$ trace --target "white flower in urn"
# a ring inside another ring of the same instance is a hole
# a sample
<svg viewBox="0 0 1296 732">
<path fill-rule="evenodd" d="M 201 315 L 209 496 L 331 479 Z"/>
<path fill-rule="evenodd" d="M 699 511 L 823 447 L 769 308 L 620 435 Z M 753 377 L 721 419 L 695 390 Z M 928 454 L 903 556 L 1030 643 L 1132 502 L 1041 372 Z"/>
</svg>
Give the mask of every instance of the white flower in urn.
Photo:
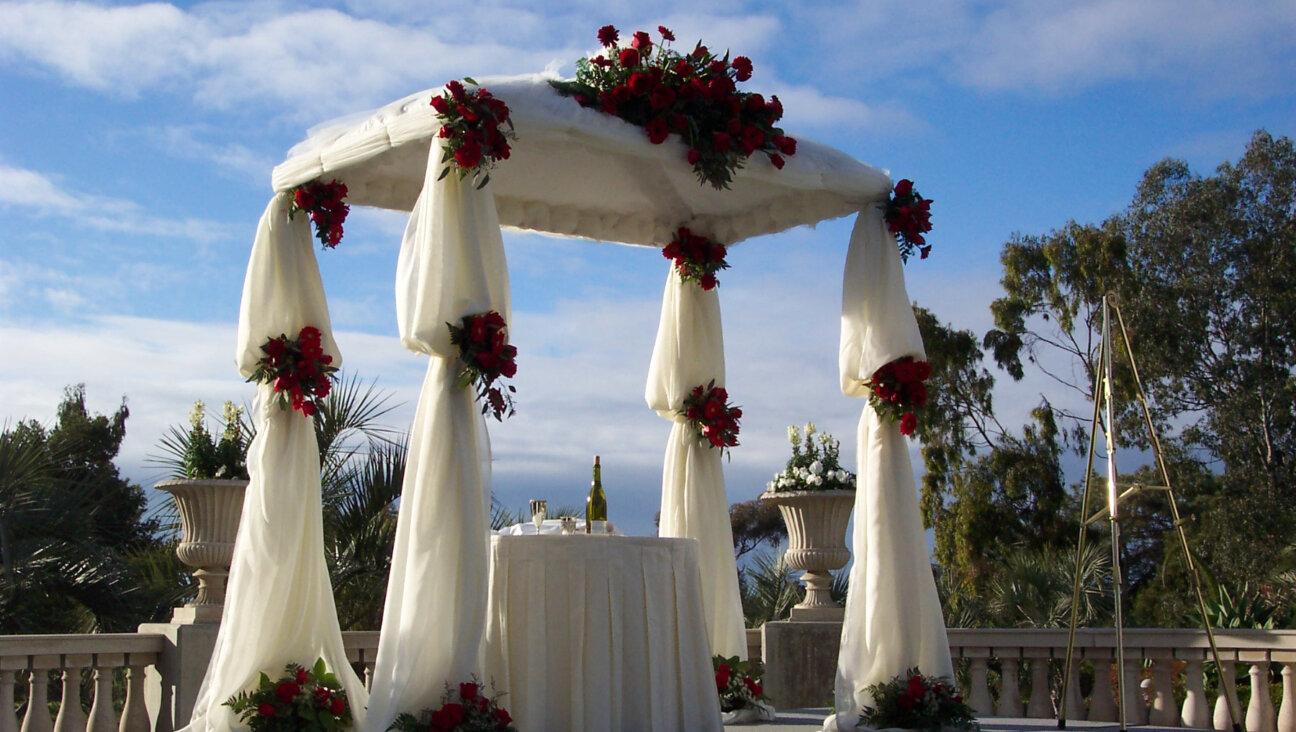
<svg viewBox="0 0 1296 732">
<path fill-rule="evenodd" d="M 812 462 L 808 469 L 810 473 L 817 476 L 822 474 L 824 467 L 822 461 L 817 460 Z"/>
<path fill-rule="evenodd" d="M 790 426 L 788 430 L 788 440 L 792 447 L 792 455 L 785 468 L 767 487 L 770 492 L 818 490 L 854 490 L 856 475 L 840 466 L 839 459 L 840 443 L 829 434 L 820 432 L 814 422 L 807 422 L 804 427 Z"/>
</svg>

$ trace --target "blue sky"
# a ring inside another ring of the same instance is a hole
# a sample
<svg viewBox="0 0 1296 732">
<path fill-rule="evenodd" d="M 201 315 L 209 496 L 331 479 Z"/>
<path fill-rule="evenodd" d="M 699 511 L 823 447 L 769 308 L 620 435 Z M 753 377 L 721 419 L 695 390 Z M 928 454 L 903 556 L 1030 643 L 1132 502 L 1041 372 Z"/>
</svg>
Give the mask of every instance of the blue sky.
<svg viewBox="0 0 1296 732">
<path fill-rule="evenodd" d="M 0 3 L 0 422 L 52 419 L 63 386 L 85 381 L 92 409 L 109 412 L 125 395 L 132 412 L 120 466 L 145 485 L 160 476 L 145 460 L 167 425 L 183 423 L 192 399 L 247 401 L 252 392 L 233 367 L 234 329 L 243 274 L 257 220 L 270 194 L 270 171 L 309 128 L 457 78 L 573 69 L 573 60 L 596 48 L 595 29 L 609 22 L 625 31 L 670 26 L 685 46 L 697 40 L 753 58 L 756 72 L 746 88 L 783 98 L 786 129 L 913 180 L 934 203 L 933 257 L 906 266 L 910 296 L 958 327 L 984 332 L 999 278 L 998 253 L 1012 232 L 1043 233 L 1073 220 L 1096 223 L 1127 204 L 1144 169 L 1164 157 L 1184 158 L 1201 174 L 1239 156 L 1254 129 L 1296 135 L 1296 4 L 1264 1 L 925 2 L 707 3 L 574 2 L 552 7 L 509 0 L 471 3 L 359 0 L 333 3 L 221 2 L 146 5 L 54 2 Z M 506 233 L 515 306 L 513 338 L 520 348 L 519 416 L 492 429 L 496 493 L 511 507 L 534 497 L 575 505 L 587 491 L 590 456 L 601 453 L 612 516 L 633 533 L 650 533 L 668 427 L 641 398 L 668 265 L 654 250 Z M 785 425 L 814 420 L 850 444 L 863 403 L 841 396 L 835 371 L 841 273 L 850 221 L 842 220 L 749 241 L 733 249 L 721 286 L 731 393 L 745 411 L 742 441 L 726 468 L 730 500 L 753 498 L 786 459 Z M 393 393 L 392 428 L 404 429 L 412 413 L 424 362 L 401 349 L 395 337 L 393 274 L 404 219 L 387 212 L 355 210 L 341 248 L 319 256 L 345 366 Z M 1037 379 L 1009 386 L 1003 376 L 998 404 L 1013 424 L 1048 386 Z"/>
</svg>

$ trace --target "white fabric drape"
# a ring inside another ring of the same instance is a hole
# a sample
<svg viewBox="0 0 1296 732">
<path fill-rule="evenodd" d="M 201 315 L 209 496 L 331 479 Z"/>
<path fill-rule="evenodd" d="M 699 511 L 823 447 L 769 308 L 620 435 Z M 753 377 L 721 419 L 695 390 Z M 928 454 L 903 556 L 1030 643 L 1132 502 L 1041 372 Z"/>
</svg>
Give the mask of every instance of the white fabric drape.
<svg viewBox="0 0 1296 732">
<path fill-rule="evenodd" d="M 859 479 L 854 512 L 853 557 L 835 686 L 835 716 L 829 716 L 824 729 L 854 730 L 863 705 L 870 703 L 865 687 L 886 681 L 916 666 L 926 675 L 954 677 L 948 642 L 921 521 L 917 493 L 906 441 L 895 423 L 885 422 L 866 403 L 859 425 L 857 441 Z M 886 230 L 880 207 L 871 207 L 860 214 L 852 234 L 843 282 L 842 327 L 839 363 L 844 394 L 865 398 L 869 391 L 863 384 L 879 366 L 902 356 L 926 357 L 904 284 L 903 271 L 894 238 Z"/>
<path fill-rule="evenodd" d="M 688 424 L 677 413 L 690 389 L 714 380 L 716 387 L 725 385 L 723 338 L 717 290 L 704 291 L 695 283 L 683 283 L 673 267 L 669 270 L 663 300 L 662 314 L 651 360 L 645 396 L 648 406 L 673 423 L 664 460 L 659 536 L 698 539 L 700 547 L 699 562 L 704 610 L 712 654 L 746 658 L 746 639 L 722 466 L 722 452 L 700 442 Z"/>
<path fill-rule="evenodd" d="M 363 719 L 367 693 L 346 659 L 324 555 L 318 448 L 311 419 L 274 403 L 271 385 L 259 384 L 253 408 L 256 432 L 247 454 L 249 478 L 228 581 L 224 614 L 209 666 L 198 695 L 188 729 L 194 732 L 224 732 L 245 728 L 222 704 L 238 692 L 255 687 L 260 672 L 276 679 L 290 662 L 309 666 L 322 657 L 347 692 L 357 722 Z M 308 324 L 320 330 L 323 349 L 339 363 L 306 217 L 289 220 L 287 196 L 279 194 L 271 201 L 260 222 L 246 277 L 240 314 L 237 362 L 244 377 L 252 374 L 266 339 L 283 334 L 293 337 Z"/>
<path fill-rule="evenodd" d="M 501 234 L 490 188 L 479 190 L 453 173 L 439 182 L 441 148 L 433 144 L 429 157 L 424 187 L 408 223 L 399 257 L 396 282 L 397 312 L 402 343 L 409 350 L 429 355 L 429 364 L 411 432 L 397 531 L 365 732 L 383 732 L 398 713 L 436 707 L 447 683 L 455 684 L 482 673 L 482 643 L 487 611 L 488 569 L 489 438 L 472 387 L 458 387 L 458 348 L 450 345 L 447 322 L 458 326 L 463 315 L 495 310 L 509 323 L 511 315 L 508 280 Z"/>
</svg>

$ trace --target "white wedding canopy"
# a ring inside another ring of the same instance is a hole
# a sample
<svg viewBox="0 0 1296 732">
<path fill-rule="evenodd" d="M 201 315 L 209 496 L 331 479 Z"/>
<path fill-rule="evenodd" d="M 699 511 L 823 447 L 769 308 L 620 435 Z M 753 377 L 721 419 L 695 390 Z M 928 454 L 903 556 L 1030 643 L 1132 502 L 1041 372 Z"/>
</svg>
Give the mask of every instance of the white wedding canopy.
<svg viewBox="0 0 1296 732">
<path fill-rule="evenodd" d="M 729 245 L 751 237 L 859 212 L 848 255 L 843 298 L 841 360 L 843 390 L 863 397 L 861 382 L 888 359 L 923 353 L 895 247 L 880 215 L 891 186 L 887 173 L 804 139 L 781 171 L 757 154 L 736 174 L 730 191 L 699 184 L 676 137 L 654 146 L 640 129 L 561 96 L 539 75 L 481 82 L 509 106 L 518 136 L 509 159 L 498 164 L 482 190 L 452 174 L 442 181 L 437 117 L 428 102 L 440 89 L 413 94 L 364 118 L 317 128 L 273 173 L 274 196 L 262 220 L 247 277 L 240 323 L 240 367 L 248 373 L 248 354 L 270 337 L 315 325 L 335 354 L 305 217 L 287 218 L 288 191 L 306 182 L 339 180 L 348 186 L 347 202 L 411 212 L 397 267 L 397 316 L 403 345 L 430 358 L 412 429 L 392 569 L 367 714 L 357 715 L 365 732 L 384 731 L 396 714 L 434 707 L 444 686 L 481 672 L 487 589 L 487 510 L 490 480 L 490 441 L 470 391 L 457 386 L 457 357 L 444 324 L 490 309 L 510 318 L 508 276 L 500 227 L 661 248 L 681 225 Z M 837 683 L 838 712 L 843 720 L 858 716 L 864 687 L 916 665 L 935 675 L 952 673 L 920 523 L 905 440 L 866 406 L 861 421 L 854 564 Z M 317 542 L 319 499 L 293 494 L 304 515 L 269 510 L 282 476 L 306 476 L 319 459 L 303 437 L 248 465 L 252 474 L 244 515 L 258 518 L 257 533 L 241 530 L 229 581 L 229 603 L 192 726 L 195 731 L 225 732 L 236 724 L 219 706 L 224 699 L 290 660 L 306 663 L 321 655 L 342 676 L 358 711 L 365 693 L 339 658 L 340 635 L 331 598 L 305 609 L 307 632 L 265 638 L 265 609 L 328 594 Z M 645 397 L 649 407 L 673 422 L 663 472 L 661 535 L 698 539 L 706 630 L 714 653 L 746 657 L 720 452 L 701 445 L 676 413 L 688 388 L 725 378 L 718 293 L 669 273 Z M 299 414 L 276 412 L 266 420 L 286 420 L 297 431 L 309 427 Z M 282 587 L 278 562 L 299 567 L 292 587 Z M 255 652 L 233 653 L 247 637 L 266 639 Z"/>
</svg>

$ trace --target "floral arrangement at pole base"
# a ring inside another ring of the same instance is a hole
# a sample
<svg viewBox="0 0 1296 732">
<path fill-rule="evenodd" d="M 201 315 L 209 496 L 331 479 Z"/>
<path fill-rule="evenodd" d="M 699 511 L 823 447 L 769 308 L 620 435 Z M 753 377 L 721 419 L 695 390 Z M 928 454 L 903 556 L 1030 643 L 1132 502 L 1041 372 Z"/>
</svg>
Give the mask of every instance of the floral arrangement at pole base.
<svg viewBox="0 0 1296 732">
<path fill-rule="evenodd" d="M 673 261 L 676 270 L 682 282 L 695 282 L 704 290 L 708 291 L 714 288 L 718 283 L 715 276 L 716 272 L 729 266 L 725 259 L 727 250 L 725 246 L 706 237 L 694 234 L 686 227 L 680 226 L 673 240 L 663 248 L 662 255 Z"/>
<path fill-rule="evenodd" d="M 851 490 L 856 489 L 856 477 L 854 473 L 841 467 L 839 458 L 840 444 L 831 434 L 819 432 L 813 422 L 809 422 L 801 429 L 794 425 L 788 427 L 788 440 L 792 447 L 792 455 L 783 471 L 767 484 L 768 492 Z"/>
<path fill-rule="evenodd" d="M 713 670 L 724 723 L 728 724 L 774 720 L 775 710 L 764 697 L 762 681 L 764 672 L 763 665 L 759 659 L 743 661 L 736 657 L 716 655 L 713 659 Z"/>
<path fill-rule="evenodd" d="M 495 311 L 464 316 L 459 326 L 447 323 L 451 336 L 451 344 L 459 347 L 459 356 L 464 365 L 459 374 L 459 384 L 461 388 L 474 383 L 478 398 L 482 401 L 481 412 L 502 421 L 503 417 L 515 414 L 512 397 L 516 390 L 511 384 L 502 388 L 494 383 L 501 378 L 512 378 L 517 370 L 515 359 L 518 349 L 508 343 L 507 325 L 501 315 Z"/>
<path fill-rule="evenodd" d="M 907 261 L 915 248 L 919 250 L 921 259 L 926 259 L 930 255 L 931 246 L 927 244 L 923 235 L 933 229 L 930 220 L 930 207 L 932 200 L 923 198 L 914 187 L 912 180 L 902 179 L 895 186 L 884 212 L 884 218 L 889 232 L 897 236 L 899 249 L 903 261 Z"/>
<path fill-rule="evenodd" d="M 489 182 L 489 170 L 500 160 L 507 160 L 512 152 L 507 139 L 516 139 L 508 105 L 480 86 L 473 78 L 465 77 L 464 81 L 478 88 L 468 91 L 460 81 L 448 81 L 444 94 L 431 98 L 431 105 L 436 111 L 442 126 L 437 136 L 445 140 L 441 162 L 445 166 L 437 180 L 445 178 L 453 168 L 457 170 L 460 180 L 472 174 L 479 190 Z"/>
<path fill-rule="evenodd" d="M 317 327 L 307 326 L 302 328 L 295 339 L 284 334 L 269 339 L 260 348 L 265 354 L 259 361 L 257 367 L 247 381 L 272 384 L 276 402 L 286 409 L 289 405 L 307 416 L 313 416 L 318 412 L 319 402 L 330 394 L 332 380 L 338 369 L 332 365 L 332 356 L 322 353 L 321 334 Z"/>
<path fill-rule="evenodd" d="M 931 367 L 927 361 L 916 360 L 911 356 L 906 356 L 888 363 L 877 369 L 865 384 L 872 390 L 869 396 L 870 404 L 881 417 L 892 422 L 899 422 L 901 434 L 911 437 L 918 425 L 917 414 L 926 403 L 928 397 L 925 382 L 930 377 Z"/>
<path fill-rule="evenodd" d="M 448 685 L 441 699 L 441 706 L 435 710 L 424 710 L 419 717 L 406 713 L 399 714 L 388 728 L 388 732 L 517 732 L 506 709 L 499 704 L 499 694 L 486 695 L 475 675 L 470 682 L 460 683 L 457 692 Z"/>
<path fill-rule="evenodd" d="M 873 697 L 873 706 L 865 706 L 860 719 L 859 726 L 875 729 L 894 728 L 935 732 L 952 729 L 965 730 L 979 730 L 973 711 L 962 699 L 952 681 L 947 678 L 922 676 L 917 668 L 913 668 L 887 682 L 870 686 L 865 690 Z"/>
<path fill-rule="evenodd" d="M 292 189 L 293 198 L 289 214 L 291 218 L 299 212 L 307 212 L 315 227 L 316 235 L 324 248 L 335 248 L 343 237 L 343 225 L 349 212 L 349 207 L 344 201 L 348 191 L 346 185 L 334 179 L 329 183 L 314 181 Z"/>
<path fill-rule="evenodd" d="M 699 42 L 686 56 L 667 47 L 676 38 L 668 28 L 658 26 L 661 41 L 655 43 L 646 31 L 635 32 L 627 46 L 618 46 L 621 34 L 610 24 L 597 32 L 606 53 L 576 61 L 576 80 L 550 82 L 562 94 L 573 97 L 582 106 L 593 107 L 643 128 L 651 143 L 662 144 L 674 133 L 687 145 L 686 158 L 700 181 L 721 190 L 729 187 L 733 174 L 755 152 L 763 152 L 777 169 L 785 165 L 785 157 L 796 154 L 797 142 L 776 125 L 784 110 L 776 95 L 767 100 L 760 94 L 737 91 L 737 84 L 750 79 L 754 68 L 749 57 L 717 56 Z"/>
<path fill-rule="evenodd" d="M 728 448 L 737 446 L 742 410 L 729 404 L 727 391 L 722 387 L 716 387 L 713 379 L 705 386 L 698 385 L 685 397 L 682 408 L 678 413 L 685 418 L 693 428 L 699 440 L 705 440 L 712 447 L 727 453 Z"/>
<path fill-rule="evenodd" d="M 327 671 L 323 659 L 318 659 L 312 668 L 305 668 L 296 664 L 288 664 L 283 677 L 273 681 L 262 672 L 256 690 L 242 692 L 226 701 L 224 705 L 229 707 L 252 732 L 327 732 L 350 729 L 353 725 L 352 713 L 346 695 L 336 677 Z"/>
</svg>

